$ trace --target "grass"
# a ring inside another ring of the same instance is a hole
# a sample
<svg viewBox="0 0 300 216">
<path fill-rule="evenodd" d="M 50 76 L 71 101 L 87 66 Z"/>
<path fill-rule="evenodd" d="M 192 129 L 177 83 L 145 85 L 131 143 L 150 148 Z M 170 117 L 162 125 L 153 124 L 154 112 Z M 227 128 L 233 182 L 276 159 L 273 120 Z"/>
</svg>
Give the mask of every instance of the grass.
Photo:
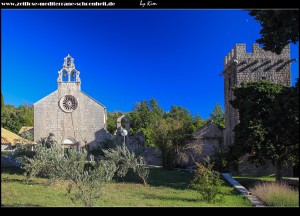
<svg viewBox="0 0 300 216">
<path fill-rule="evenodd" d="M 246 188 L 249 189 L 253 187 L 258 184 L 261 184 L 271 182 L 275 182 L 275 177 L 271 176 L 252 177 L 242 176 L 233 176 L 234 180 L 235 179 L 242 185 Z"/>
<path fill-rule="evenodd" d="M 252 188 L 249 188 L 251 192 L 258 197 L 269 206 L 288 207 L 299 207 L 299 194 L 298 190 L 294 189 L 286 184 L 282 183 L 270 182 L 266 182 L 268 183 L 264 183 L 258 184 Z"/>
<path fill-rule="evenodd" d="M 197 192 L 188 187 L 192 177 L 190 173 L 158 169 L 151 169 L 148 181 L 149 185 L 145 186 L 134 179 L 130 175 L 125 179 L 106 184 L 103 190 L 103 195 L 98 201 L 96 206 L 252 206 L 250 202 L 242 195 L 224 183 L 221 190 L 224 197 L 219 203 L 210 203 L 199 201 Z M 64 181 L 60 181 L 51 186 L 46 184 L 47 179 L 39 178 L 35 178 L 27 185 L 24 181 L 24 177 L 21 171 L 1 168 L 1 206 L 81 206 L 81 203 L 72 203 L 66 192 L 67 183 Z"/>
</svg>

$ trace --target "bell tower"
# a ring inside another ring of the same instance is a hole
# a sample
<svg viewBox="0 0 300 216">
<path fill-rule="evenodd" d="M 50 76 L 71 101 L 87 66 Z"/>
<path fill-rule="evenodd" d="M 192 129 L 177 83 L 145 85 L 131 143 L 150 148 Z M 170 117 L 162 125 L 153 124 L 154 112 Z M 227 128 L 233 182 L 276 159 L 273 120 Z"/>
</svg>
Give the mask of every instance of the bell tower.
<svg viewBox="0 0 300 216">
<path fill-rule="evenodd" d="M 62 69 L 59 71 L 58 72 L 58 80 L 57 78 L 58 85 L 58 89 L 60 89 L 63 85 L 61 84 L 66 83 L 70 83 L 75 84 L 77 85 L 79 90 L 80 90 L 81 86 L 81 81 L 79 76 L 80 74 L 80 72 L 76 70 L 74 62 L 74 58 L 72 58 L 68 53 L 68 56 L 64 58 L 64 61 Z"/>
</svg>

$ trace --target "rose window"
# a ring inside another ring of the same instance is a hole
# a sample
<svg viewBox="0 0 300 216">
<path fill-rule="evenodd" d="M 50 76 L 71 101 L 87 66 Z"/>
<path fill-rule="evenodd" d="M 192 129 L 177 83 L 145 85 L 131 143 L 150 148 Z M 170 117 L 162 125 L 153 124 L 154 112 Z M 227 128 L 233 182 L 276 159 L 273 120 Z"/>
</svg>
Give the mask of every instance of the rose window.
<svg viewBox="0 0 300 216">
<path fill-rule="evenodd" d="M 71 112 L 75 110 L 77 108 L 78 104 L 77 100 L 74 96 L 70 95 L 67 95 L 65 96 L 60 99 L 60 103 L 59 104 L 61 109 L 66 112 Z"/>
</svg>

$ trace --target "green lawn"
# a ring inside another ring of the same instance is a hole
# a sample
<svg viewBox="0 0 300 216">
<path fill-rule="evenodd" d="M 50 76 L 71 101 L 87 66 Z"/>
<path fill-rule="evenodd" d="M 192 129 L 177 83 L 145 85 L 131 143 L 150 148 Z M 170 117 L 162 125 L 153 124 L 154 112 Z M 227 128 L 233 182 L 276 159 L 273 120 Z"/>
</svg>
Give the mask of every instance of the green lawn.
<svg viewBox="0 0 300 216">
<path fill-rule="evenodd" d="M 158 169 L 151 169 L 149 179 L 149 186 L 144 186 L 129 177 L 123 180 L 119 180 L 108 184 L 104 187 L 103 195 L 98 202 L 96 206 L 252 206 L 250 202 L 242 195 L 237 192 L 232 188 L 224 184 L 222 187 L 222 194 L 224 197 L 222 201 L 217 203 L 209 203 L 198 201 L 196 192 L 188 187 L 192 177 L 190 173 Z M 62 181 L 50 186 L 46 184 L 47 180 L 40 178 L 35 178 L 26 186 L 23 175 L 18 171 L 6 169 L 1 169 L 1 206 L 80 206 L 80 203 L 73 204 L 66 193 L 66 182 Z"/>
</svg>

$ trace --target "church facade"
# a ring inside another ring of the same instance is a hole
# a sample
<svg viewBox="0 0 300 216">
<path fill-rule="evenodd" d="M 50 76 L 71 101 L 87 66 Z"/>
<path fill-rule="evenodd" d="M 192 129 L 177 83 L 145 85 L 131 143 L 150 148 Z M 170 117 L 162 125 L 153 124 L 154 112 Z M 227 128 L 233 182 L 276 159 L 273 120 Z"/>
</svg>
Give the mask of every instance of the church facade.
<svg viewBox="0 0 300 216">
<path fill-rule="evenodd" d="M 56 141 L 66 147 L 77 148 L 89 145 L 91 147 L 109 133 L 106 130 L 106 122 L 107 116 L 106 111 L 106 107 L 88 95 L 81 91 L 81 87 L 80 72 L 75 68 L 74 59 L 69 55 L 63 59 L 64 61 L 62 69 L 58 73 L 58 77 L 57 81 L 58 85 L 58 89 L 40 100 L 33 104 L 34 108 L 34 141 L 38 141 L 42 138 L 48 137 L 51 134 Z"/>
</svg>

